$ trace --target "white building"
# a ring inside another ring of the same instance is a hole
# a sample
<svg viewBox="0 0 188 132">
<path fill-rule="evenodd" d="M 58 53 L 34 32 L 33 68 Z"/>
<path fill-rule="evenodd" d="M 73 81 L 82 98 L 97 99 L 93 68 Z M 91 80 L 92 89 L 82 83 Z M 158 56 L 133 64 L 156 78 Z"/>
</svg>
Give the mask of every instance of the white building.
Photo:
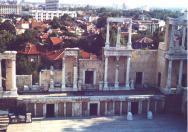
<svg viewBox="0 0 188 132">
<path fill-rule="evenodd" d="M 59 0 L 46 0 L 46 8 L 44 9 L 52 11 L 57 11 L 59 8 Z"/>
<path fill-rule="evenodd" d="M 22 11 L 22 7 L 19 5 L 14 5 L 16 4 L 12 5 L 2 5 L 4 4 L 0 5 L 0 15 L 6 15 L 13 14 L 20 15 Z"/>
<path fill-rule="evenodd" d="M 52 20 L 54 17 L 58 17 L 58 18 L 64 15 L 64 14 L 68 14 L 69 16 L 73 18 L 77 17 L 77 12 L 75 11 L 63 11 L 59 10 L 55 11 L 38 10 L 30 10 L 29 13 L 31 15 L 38 21 Z"/>
</svg>

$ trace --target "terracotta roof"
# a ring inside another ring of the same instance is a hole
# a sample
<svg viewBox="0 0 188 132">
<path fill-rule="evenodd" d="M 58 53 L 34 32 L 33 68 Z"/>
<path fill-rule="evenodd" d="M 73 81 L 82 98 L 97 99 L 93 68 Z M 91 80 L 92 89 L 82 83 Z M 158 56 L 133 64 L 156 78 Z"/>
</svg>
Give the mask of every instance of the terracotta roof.
<svg viewBox="0 0 188 132">
<path fill-rule="evenodd" d="M 62 60 L 62 59 L 64 55 L 64 54 L 63 50 L 59 50 L 55 51 L 52 51 L 47 53 L 46 56 L 48 59 L 53 61 L 58 60 Z"/>
<path fill-rule="evenodd" d="M 91 58 L 90 57 L 90 53 L 86 52 L 82 50 L 80 50 L 80 54 L 82 58 L 87 59 Z"/>
<path fill-rule="evenodd" d="M 147 37 L 144 37 L 135 41 L 138 43 L 148 43 L 146 44 L 150 43 L 153 43 L 153 40 Z"/>
<path fill-rule="evenodd" d="M 63 42 L 63 39 L 56 37 L 50 37 L 50 41 L 52 42 L 52 46 L 53 44 L 54 46 L 59 44 Z"/>
<path fill-rule="evenodd" d="M 27 43 L 24 49 L 24 50 L 19 51 L 17 52 L 21 54 L 34 55 L 39 55 L 40 53 L 39 46 L 36 45 L 31 43 Z"/>
<path fill-rule="evenodd" d="M 41 35 L 40 38 L 43 39 L 47 39 L 49 34 L 47 33 L 45 33 Z"/>
<path fill-rule="evenodd" d="M 80 50 L 80 52 L 81 58 L 86 59 L 97 59 L 97 56 L 91 53 L 85 52 L 87 51 Z"/>
</svg>

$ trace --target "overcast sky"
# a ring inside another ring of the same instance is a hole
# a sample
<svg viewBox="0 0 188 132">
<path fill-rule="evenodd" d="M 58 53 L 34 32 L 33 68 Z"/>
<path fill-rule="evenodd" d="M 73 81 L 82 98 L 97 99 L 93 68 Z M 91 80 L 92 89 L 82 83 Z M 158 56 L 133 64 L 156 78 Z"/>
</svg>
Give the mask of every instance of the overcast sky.
<svg viewBox="0 0 188 132">
<path fill-rule="evenodd" d="M 114 4 L 122 5 L 124 2 L 128 7 L 132 8 L 140 6 L 148 5 L 150 7 L 163 7 L 161 8 L 166 7 L 173 7 L 182 8 L 180 7 L 187 8 L 188 6 L 188 0 L 60 0 L 60 3 L 71 4 L 85 4 L 105 6 L 112 6 Z M 45 2 L 45 0 L 26 0 L 24 1 L 35 2 Z"/>
</svg>

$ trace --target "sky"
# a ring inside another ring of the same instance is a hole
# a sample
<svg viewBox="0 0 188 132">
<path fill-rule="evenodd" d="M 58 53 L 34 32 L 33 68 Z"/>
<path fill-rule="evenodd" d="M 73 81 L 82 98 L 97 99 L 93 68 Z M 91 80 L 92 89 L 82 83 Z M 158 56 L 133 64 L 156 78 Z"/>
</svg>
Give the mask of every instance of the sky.
<svg viewBox="0 0 188 132">
<path fill-rule="evenodd" d="M 170 8 L 175 8 L 173 7 L 180 8 L 187 8 L 188 6 L 188 0 L 60 0 L 60 3 L 71 4 L 87 4 L 94 5 L 107 6 L 111 6 L 115 4 L 117 5 L 121 5 L 121 7 L 124 2 L 129 8 L 133 8 L 148 5 L 146 6 L 153 7 L 160 7 L 165 8 L 163 7 Z M 24 1 L 33 2 L 45 2 L 45 0 L 26 0 Z"/>
</svg>

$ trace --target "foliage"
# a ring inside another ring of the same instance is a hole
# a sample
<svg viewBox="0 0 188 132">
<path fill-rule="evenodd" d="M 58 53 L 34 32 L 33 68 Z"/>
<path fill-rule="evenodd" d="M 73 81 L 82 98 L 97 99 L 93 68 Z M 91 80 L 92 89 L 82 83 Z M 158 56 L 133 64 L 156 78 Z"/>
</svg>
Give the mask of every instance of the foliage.
<svg viewBox="0 0 188 132">
<path fill-rule="evenodd" d="M 90 36 L 89 37 L 80 39 L 78 43 L 79 48 L 85 50 L 85 51 L 93 53 L 99 56 L 100 56 L 102 51 L 102 47 L 104 47 L 104 37 L 103 39 L 102 34 L 94 34 Z"/>
<path fill-rule="evenodd" d="M 176 10 L 161 9 L 154 9 L 149 12 L 148 13 L 149 15 L 155 18 L 159 19 L 166 20 L 168 16 L 169 17 L 176 18 L 182 15 L 180 11 Z"/>
<path fill-rule="evenodd" d="M 104 28 L 106 25 L 107 16 L 103 16 L 99 18 L 98 19 L 96 25 L 97 28 Z"/>
<path fill-rule="evenodd" d="M 4 30 L 8 31 L 13 34 L 16 35 L 16 30 L 13 24 L 12 24 L 10 20 L 8 20 L 4 21 L 4 22 L 0 24 L 0 30 Z"/>
<path fill-rule="evenodd" d="M 15 38 L 15 36 L 9 32 L 5 30 L 0 30 L 0 51 L 1 53 L 7 50 L 13 49 L 12 48 L 13 42 Z"/>
<path fill-rule="evenodd" d="M 51 24 L 52 28 L 55 29 L 62 27 L 61 26 L 60 22 L 58 17 L 55 16 L 52 21 Z"/>
<path fill-rule="evenodd" d="M 24 41 L 28 42 L 32 42 L 34 44 L 38 43 L 39 39 L 38 41 L 38 31 L 33 29 L 27 29 L 24 33 L 23 37 L 24 35 Z"/>
<path fill-rule="evenodd" d="M 61 21 L 72 21 L 73 19 L 67 14 L 63 14 L 65 15 L 61 16 Z"/>
<path fill-rule="evenodd" d="M 30 62 L 32 61 L 29 60 L 29 56 L 21 55 L 18 54 L 16 60 L 17 58 L 16 65 L 16 74 L 21 75 L 25 74 L 28 75 L 32 74 L 33 76 L 33 83 L 38 82 L 38 71 L 39 71 L 42 64 L 37 61 Z"/>
</svg>

